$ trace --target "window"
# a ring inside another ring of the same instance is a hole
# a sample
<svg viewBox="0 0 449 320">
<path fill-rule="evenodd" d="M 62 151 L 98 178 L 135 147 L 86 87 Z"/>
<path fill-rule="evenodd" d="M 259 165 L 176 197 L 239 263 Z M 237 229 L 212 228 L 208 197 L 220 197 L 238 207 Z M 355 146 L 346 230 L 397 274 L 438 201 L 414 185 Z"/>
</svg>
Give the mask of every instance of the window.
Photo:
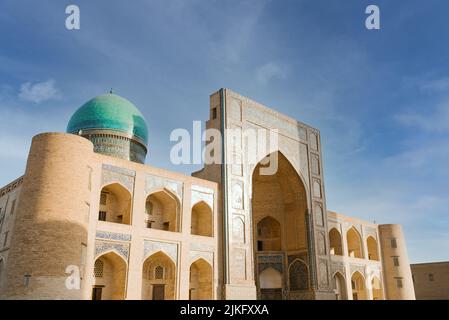
<svg viewBox="0 0 449 320">
<path fill-rule="evenodd" d="M 397 242 L 396 238 L 392 238 L 391 241 L 391 247 L 393 248 L 397 248 Z"/>
<path fill-rule="evenodd" d="M 99 211 L 99 220 L 102 221 L 106 221 L 106 211 Z"/>
<path fill-rule="evenodd" d="M 434 276 L 431 272 L 429 275 L 428 273 L 428 280 L 432 282 L 433 280 L 434 282 Z"/>
<path fill-rule="evenodd" d="M 13 200 L 10 211 L 10 215 L 12 215 L 14 213 L 16 202 L 16 200 Z"/>
<path fill-rule="evenodd" d="M 258 251 L 263 251 L 263 241 L 257 241 L 257 245 Z"/>
<path fill-rule="evenodd" d="M 156 221 L 148 220 L 147 219 L 146 224 L 147 228 L 152 228 L 152 224 Z"/>
<path fill-rule="evenodd" d="M 154 274 L 154 278 L 159 280 L 164 278 L 164 268 L 161 266 L 157 266 L 155 269 Z"/>
<path fill-rule="evenodd" d="M 217 108 L 216 107 L 212 109 L 212 119 L 216 119 L 217 117 Z"/>
<path fill-rule="evenodd" d="M 399 262 L 399 257 L 395 256 L 391 257 L 393 258 L 393 264 L 396 268 L 397 267 L 400 265 Z"/>
<path fill-rule="evenodd" d="M 103 277 L 104 263 L 101 259 L 97 259 L 95 262 L 94 267 L 94 276 L 97 278 L 101 278 Z"/>
<path fill-rule="evenodd" d="M 402 278 L 396 278 L 397 289 L 398 288 L 403 288 L 403 285 Z"/>
</svg>

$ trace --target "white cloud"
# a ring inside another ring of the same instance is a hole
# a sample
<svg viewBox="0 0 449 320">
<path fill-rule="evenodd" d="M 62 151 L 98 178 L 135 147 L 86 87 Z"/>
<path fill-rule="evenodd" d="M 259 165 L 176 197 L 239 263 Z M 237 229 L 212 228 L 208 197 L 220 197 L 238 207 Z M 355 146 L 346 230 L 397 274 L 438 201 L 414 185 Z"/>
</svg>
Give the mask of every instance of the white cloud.
<svg viewBox="0 0 449 320">
<path fill-rule="evenodd" d="M 59 98 L 61 93 L 56 89 L 54 80 L 51 79 L 44 82 L 33 83 L 29 82 L 23 83 L 19 93 L 19 97 L 21 100 L 28 101 L 35 103 L 39 103 L 53 99 Z"/>
<path fill-rule="evenodd" d="M 256 72 L 256 79 L 259 83 L 264 85 L 266 84 L 272 79 L 276 78 L 281 79 L 285 79 L 286 77 L 286 69 L 284 66 L 274 62 L 270 62 L 266 64 L 265 64 L 257 69 Z"/>
</svg>

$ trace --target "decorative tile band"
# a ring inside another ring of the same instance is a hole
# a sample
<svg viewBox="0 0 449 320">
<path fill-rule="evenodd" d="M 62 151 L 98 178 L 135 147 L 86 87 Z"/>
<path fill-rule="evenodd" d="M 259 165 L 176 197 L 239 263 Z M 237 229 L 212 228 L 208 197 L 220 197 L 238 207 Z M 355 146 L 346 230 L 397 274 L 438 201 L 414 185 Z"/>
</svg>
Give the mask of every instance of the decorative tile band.
<svg viewBox="0 0 449 320">
<path fill-rule="evenodd" d="M 144 250 L 143 261 L 145 261 L 148 257 L 157 252 L 160 251 L 164 252 L 167 255 L 177 264 L 177 259 L 178 245 L 175 243 L 162 242 L 149 240 L 144 240 Z"/>
<path fill-rule="evenodd" d="M 128 261 L 129 253 L 129 245 L 125 243 L 110 242 L 97 240 L 96 242 L 95 249 L 95 257 L 97 258 L 103 254 L 109 251 L 113 251 L 114 252 L 120 256 L 126 261 Z"/>
<path fill-rule="evenodd" d="M 131 235 L 129 234 L 117 233 L 102 231 L 97 231 L 96 234 L 96 238 L 103 239 L 111 240 L 124 241 L 131 241 Z"/>
</svg>

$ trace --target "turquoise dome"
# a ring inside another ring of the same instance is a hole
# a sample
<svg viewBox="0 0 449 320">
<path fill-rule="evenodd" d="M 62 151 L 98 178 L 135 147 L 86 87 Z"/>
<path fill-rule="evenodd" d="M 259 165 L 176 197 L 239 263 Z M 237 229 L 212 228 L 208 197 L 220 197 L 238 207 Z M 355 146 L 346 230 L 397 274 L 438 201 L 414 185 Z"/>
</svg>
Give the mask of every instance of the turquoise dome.
<svg viewBox="0 0 449 320">
<path fill-rule="evenodd" d="M 146 122 L 140 111 L 129 101 L 115 94 L 110 93 L 98 96 L 90 100 L 83 105 L 74 113 L 69 122 L 67 128 L 67 132 L 76 134 L 81 130 L 93 130 L 100 129 L 118 131 L 139 139 L 146 147 L 148 143 L 148 130 Z"/>
</svg>

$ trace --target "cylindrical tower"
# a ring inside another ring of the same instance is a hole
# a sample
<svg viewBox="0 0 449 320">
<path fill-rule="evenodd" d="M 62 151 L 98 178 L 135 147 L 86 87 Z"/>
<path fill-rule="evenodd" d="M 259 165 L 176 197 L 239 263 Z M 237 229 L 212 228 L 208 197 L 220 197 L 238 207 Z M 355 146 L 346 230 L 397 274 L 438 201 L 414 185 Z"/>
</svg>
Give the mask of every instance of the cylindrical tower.
<svg viewBox="0 0 449 320">
<path fill-rule="evenodd" d="M 90 169 L 88 164 L 93 153 L 93 146 L 91 142 L 76 135 L 61 133 L 44 133 L 33 137 L 19 202 L 16 212 L 16 219 L 7 266 L 7 281 L 3 298 L 10 299 L 82 299 L 81 290 L 76 290 L 76 281 L 67 280 L 70 275 L 66 271 L 74 272 L 73 277 L 77 275 L 77 268 L 82 268 L 87 237 L 90 191 Z"/>
<path fill-rule="evenodd" d="M 383 261 L 384 275 L 387 299 L 392 300 L 415 300 L 415 295 L 413 282 L 406 244 L 401 225 L 395 224 L 387 224 L 383 225 L 379 225 L 379 231 L 381 248 Z"/>
</svg>

